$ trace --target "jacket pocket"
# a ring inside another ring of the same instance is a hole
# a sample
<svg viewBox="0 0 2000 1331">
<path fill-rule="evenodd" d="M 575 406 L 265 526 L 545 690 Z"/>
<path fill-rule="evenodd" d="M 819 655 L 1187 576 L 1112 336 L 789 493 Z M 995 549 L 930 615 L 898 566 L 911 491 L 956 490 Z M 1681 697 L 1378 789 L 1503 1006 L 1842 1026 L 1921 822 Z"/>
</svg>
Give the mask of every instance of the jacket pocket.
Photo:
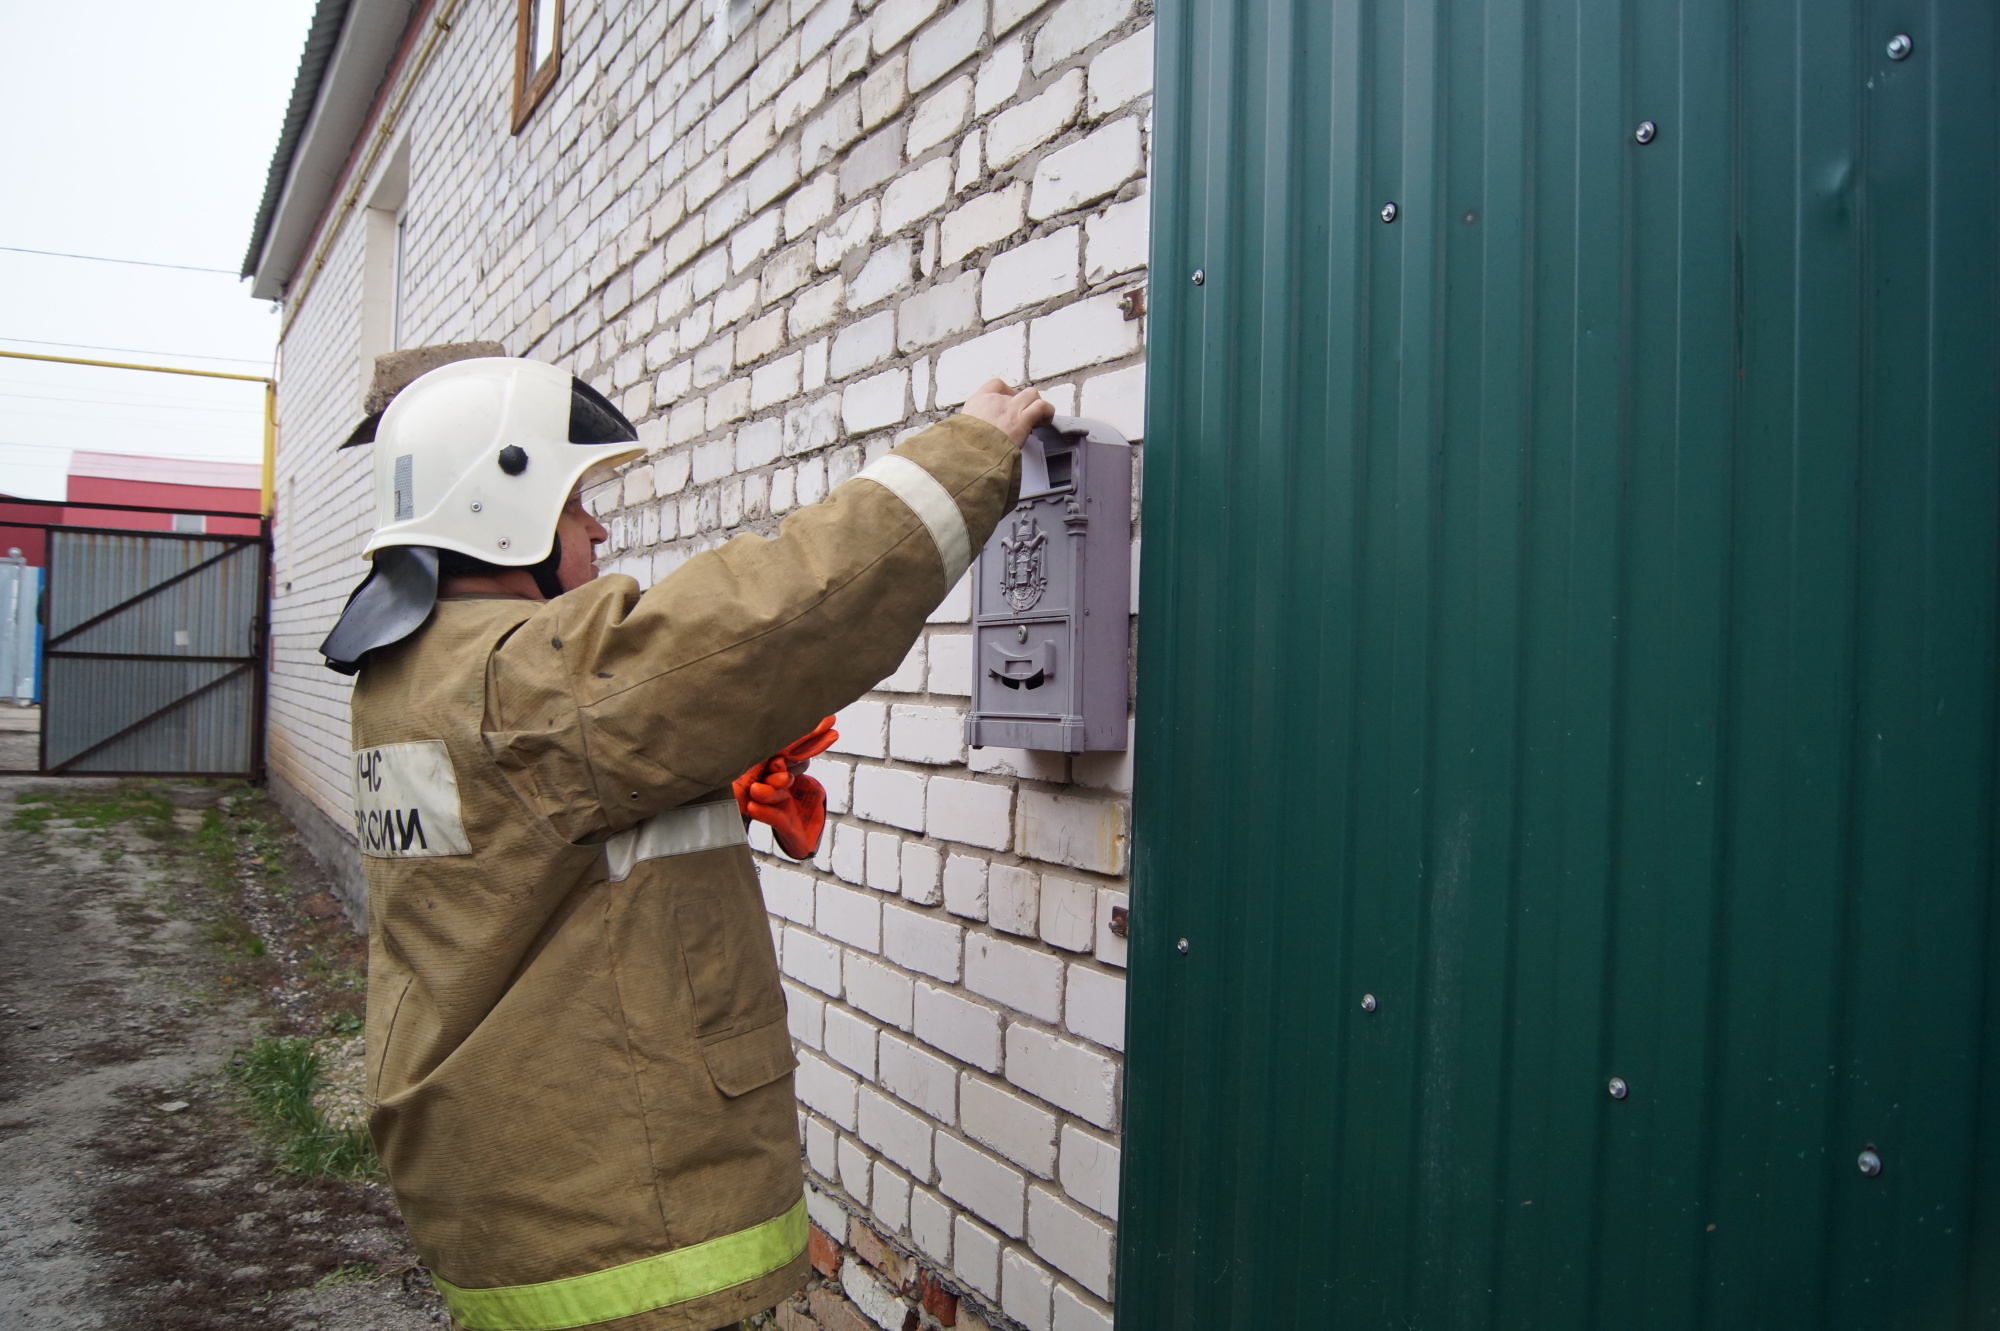
<svg viewBox="0 0 2000 1331">
<path fill-rule="evenodd" d="M 725 1096 L 734 1098 L 768 1084 L 791 1072 L 797 1066 L 786 1021 L 782 1020 L 703 1045 L 701 1052 L 712 1079 Z"/>
<path fill-rule="evenodd" d="M 754 886 L 735 891 L 733 886 L 719 893 L 694 896 L 677 904 L 674 920 L 691 995 L 695 1037 L 699 1041 L 745 1032 L 784 1019 L 785 1009 L 762 901 Z"/>
</svg>

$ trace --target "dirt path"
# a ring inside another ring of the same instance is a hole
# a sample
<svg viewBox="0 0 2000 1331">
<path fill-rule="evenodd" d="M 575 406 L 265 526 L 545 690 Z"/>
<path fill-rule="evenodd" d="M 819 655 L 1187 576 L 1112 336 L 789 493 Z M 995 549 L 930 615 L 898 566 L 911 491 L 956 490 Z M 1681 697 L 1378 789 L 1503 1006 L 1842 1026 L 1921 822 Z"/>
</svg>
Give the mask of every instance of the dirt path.
<svg viewBox="0 0 2000 1331">
<path fill-rule="evenodd" d="M 387 1331 L 442 1325 L 443 1318 L 381 1183 L 314 1180 L 280 1171 L 271 1144 L 251 1129 L 246 1095 L 228 1067 L 259 1035 L 351 1032 L 360 1001 L 357 945 L 273 810 L 242 786 L 0 777 L 0 1324 L 13 1329 L 311 1327 Z"/>
</svg>

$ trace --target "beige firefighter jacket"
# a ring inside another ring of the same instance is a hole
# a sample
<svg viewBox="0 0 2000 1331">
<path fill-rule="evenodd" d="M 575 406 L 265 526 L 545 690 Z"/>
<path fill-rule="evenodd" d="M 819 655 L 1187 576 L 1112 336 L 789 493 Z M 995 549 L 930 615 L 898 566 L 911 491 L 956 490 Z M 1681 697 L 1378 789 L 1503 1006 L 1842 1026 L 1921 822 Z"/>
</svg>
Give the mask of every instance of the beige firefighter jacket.
<svg viewBox="0 0 2000 1331">
<path fill-rule="evenodd" d="M 1019 453 L 995 427 L 958 415 L 916 436 L 783 524 L 776 538 L 744 536 L 694 558 L 642 595 L 630 577 L 609 575 L 547 603 L 508 597 L 445 599 L 418 635 L 369 656 L 351 705 L 357 829 L 367 859 L 371 934 L 367 1040 L 371 1128 L 415 1244 L 461 1326 L 487 1331 L 610 1324 L 633 1331 L 707 1331 L 773 1305 L 804 1281 L 806 1226 L 786 1013 L 769 926 L 729 781 L 892 673 L 1017 492 Z"/>
</svg>

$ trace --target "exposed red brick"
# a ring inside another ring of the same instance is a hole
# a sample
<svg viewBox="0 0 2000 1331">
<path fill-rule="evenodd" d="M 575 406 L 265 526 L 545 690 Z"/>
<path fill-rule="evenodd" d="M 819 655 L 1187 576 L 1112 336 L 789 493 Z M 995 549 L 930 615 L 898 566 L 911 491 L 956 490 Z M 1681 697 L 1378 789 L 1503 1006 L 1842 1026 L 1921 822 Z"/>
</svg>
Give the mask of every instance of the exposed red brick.
<svg viewBox="0 0 2000 1331">
<path fill-rule="evenodd" d="M 775 1319 L 781 1331 L 822 1331 L 810 1316 L 797 1310 L 787 1304 L 777 1306 Z"/>
<path fill-rule="evenodd" d="M 913 1293 L 917 1269 L 913 1261 L 890 1248 L 887 1243 L 868 1226 L 857 1219 L 850 1219 L 848 1243 L 864 1260 L 890 1278 L 894 1284 L 907 1293 Z"/>
<path fill-rule="evenodd" d="M 829 1279 L 837 1278 L 842 1258 L 839 1244 L 816 1225 L 810 1225 L 809 1231 L 808 1253 L 810 1262 L 814 1269 Z"/>
<path fill-rule="evenodd" d="M 958 1310 L 958 1298 L 944 1286 L 936 1275 L 928 1271 L 922 1271 L 919 1276 L 922 1308 L 943 1327 L 956 1327 Z"/>
<path fill-rule="evenodd" d="M 847 1300 L 838 1294 L 822 1288 L 815 1288 L 809 1295 L 813 1317 L 824 1331 L 877 1331 L 873 1324 L 853 1307 Z"/>
</svg>

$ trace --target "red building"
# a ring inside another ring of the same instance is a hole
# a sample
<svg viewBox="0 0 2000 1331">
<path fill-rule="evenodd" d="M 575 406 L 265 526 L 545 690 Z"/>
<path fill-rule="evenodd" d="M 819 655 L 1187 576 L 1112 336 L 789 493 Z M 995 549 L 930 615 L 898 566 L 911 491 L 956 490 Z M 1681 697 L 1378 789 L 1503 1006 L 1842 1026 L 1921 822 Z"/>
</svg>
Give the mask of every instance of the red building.
<svg viewBox="0 0 2000 1331">
<path fill-rule="evenodd" d="M 0 495 L 0 555 L 11 547 L 21 549 L 31 566 L 45 565 L 46 533 L 36 528 L 11 526 L 8 519 L 104 528 L 257 535 L 261 494 L 261 468 L 255 464 L 190 460 L 80 451 L 72 456 L 66 479 L 65 502 L 62 506 L 9 503 Z M 171 509 L 166 513 L 143 513 L 89 507 L 90 501 Z M 244 518 L 203 516 L 204 512 L 243 513 Z"/>
</svg>

